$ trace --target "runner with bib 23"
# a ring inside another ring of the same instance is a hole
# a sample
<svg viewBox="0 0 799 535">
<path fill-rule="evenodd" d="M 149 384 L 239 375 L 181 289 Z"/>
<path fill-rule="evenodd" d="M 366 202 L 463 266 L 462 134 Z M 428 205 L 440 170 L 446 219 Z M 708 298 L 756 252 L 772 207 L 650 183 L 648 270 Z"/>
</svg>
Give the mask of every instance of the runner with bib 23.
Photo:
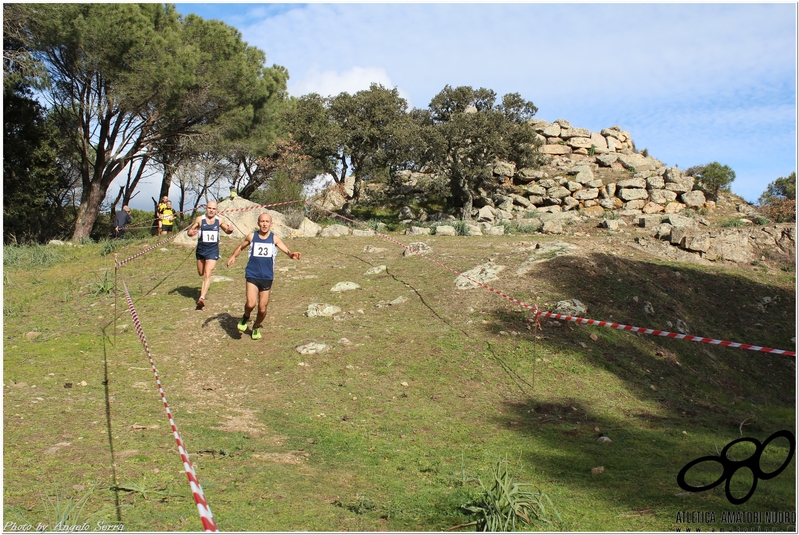
<svg viewBox="0 0 799 535">
<path fill-rule="evenodd" d="M 238 246 L 226 263 L 226 267 L 232 266 L 236 258 L 244 249 L 248 248 L 249 261 L 245 270 L 246 288 L 246 301 L 243 315 L 238 325 L 238 330 L 245 333 L 252 310 L 258 305 L 258 311 L 252 327 L 252 339 L 256 340 L 261 338 L 261 328 L 266 315 L 270 292 L 274 278 L 276 258 L 278 249 L 288 255 L 292 260 L 299 260 L 302 253 L 290 251 L 283 241 L 271 231 L 272 217 L 267 213 L 262 213 L 258 219 L 259 231 L 246 236 L 244 241 Z"/>
</svg>

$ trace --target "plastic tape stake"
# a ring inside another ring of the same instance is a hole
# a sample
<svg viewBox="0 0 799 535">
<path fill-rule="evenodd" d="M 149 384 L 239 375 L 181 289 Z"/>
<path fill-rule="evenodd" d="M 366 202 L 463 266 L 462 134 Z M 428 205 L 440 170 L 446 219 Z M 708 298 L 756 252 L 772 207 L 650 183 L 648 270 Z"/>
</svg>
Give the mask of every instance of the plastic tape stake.
<svg viewBox="0 0 799 535">
<path fill-rule="evenodd" d="M 132 300 L 125 283 L 123 282 L 129 309 L 136 331 L 150 362 L 172 432 L 177 444 L 178 449 L 200 517 L 205 532 L 218 532 L 213 516 L 198 480 L 173 418 L 160 381 L 159 375 L 146 340 L 140 321 L 134 307 Z"/>
</svg>

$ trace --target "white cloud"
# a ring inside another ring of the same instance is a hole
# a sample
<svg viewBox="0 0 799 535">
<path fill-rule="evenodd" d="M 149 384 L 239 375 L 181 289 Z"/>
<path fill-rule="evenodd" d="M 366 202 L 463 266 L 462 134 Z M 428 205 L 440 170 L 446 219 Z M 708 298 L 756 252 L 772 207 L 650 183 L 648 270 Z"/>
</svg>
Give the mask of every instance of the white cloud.
<svg viewBox="0 0 799 535">
<path fill-rule="evenodd" d="M 474 3 L 376 3 L 296 4 L 261 18 L 252 9 L 247 25 L 239 26 L 246 40 L 265 51 L 269 62 L 287 67 L 290 94 L 356 92 L 374 82 L 399 89 L 411 106 L 425 107 L 446 84 L 490 88 L 500 95 L 516 91 L 539 108 L 538 116 L 546 120 L 567 119 L 575 125 L 596 130 L 618 124 L 631 132 L 639 148 L 647 147 L 654 157 L 686 167 L 715 160 L 733 167 L 739 175 L 732 188 L 755 199 L 775 177 L 786 176 L 796 168 L 796 5 L 785 3 L 706 4 L 686 3 L 634 4 Z"/>
<path fill-rule="evenodd" d="M 365 68 L 355 66 L 343 72 L 338 72 L 331 70 L 320 72 L 315 67 L 306 72 L 296 83 L 289 83 L 288 87 L 289 93 L 293 96 L 300 96 L 312 93 L 317 93 L 324 97 L 337 95 L 343 92 L 353 94 L 362 90 L 368 90 L 372 83 L 378 84 L 393 90 L 394 85 L 383 67 L 371 67 Z M 409 96 L 406 92 L 398 88 L 399 95 L 409 101 L 409 107 L 411 107 Z"/>
<path fill-rule="evenodd" d="M 753 76 L 768 79 L 795 73 L 795 55 L 793 6 L 713 5 L 675 4 L 668 5 L 434 4 L 311 4 L 261 21 L 256 20 L 242 30 L 248 40 L 266 51 L 270 61 L 286 66 L 294 76 L 307 70 L 310 65 L 324 65 L 323 70 L 346 71 L 356 64 L 382 67 L 422 105 L 448 84 L 490 87 L 501 94 L 515 91 L 534 101 L 563 93 L 579 98 L 588 94 L 667 95 L 674 91 L 710 90 Z"/>
</svg>

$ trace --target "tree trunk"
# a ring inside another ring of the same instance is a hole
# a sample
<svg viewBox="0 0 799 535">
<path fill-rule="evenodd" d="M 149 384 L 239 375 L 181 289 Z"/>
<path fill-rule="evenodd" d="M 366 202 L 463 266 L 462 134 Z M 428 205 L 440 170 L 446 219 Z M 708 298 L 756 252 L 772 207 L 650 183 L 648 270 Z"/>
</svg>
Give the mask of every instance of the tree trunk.
<svg viewBox="0 0 799 535">
<path fill-rule="evenodd" d="M 467 184 L 464 193 L 462 220 L 467 220 L 471 219 L 471 214 L 473 206 L 473 196 Z"/>
<path fill-rule="evenodd" d="M 143 175 L 144 170 L 148 162 L 150 157 L 149 155 L 145 155 L 142 159 L 138 170 L 134 179 L 131 182 L 130 172 L 132 169 L 132 161 L 130 168 L 126 187 L 122 203 L 124 205 L 129 205 L 131 200 L 134 196 L 134 192 L 139 182 Z"/>
<path fill-rule="evenodd" d="M 92 181 L 87 187 L 84 187 L 81 197 L 81 203 L 78 209 L 75 224 L 75 228 L 71 239 L 76 242 L 90 237 L 91 232 L 98 216 L 105 192 L 96 181 Z"/>
<path fill-rule="evenodd" d="M 473 196 L 468 181 L 462 177 L 452 177 L 450 180 L 450 188 L 453 205 L 456 211 L 456 215 L 462 220 L 467 220 L 471 218 L 471 213 L 473 205 Z"/>
<path fill-rule="evenodd" d="M 184 216 L 185 218 L 184 209 L 185 205 L 186 191 L 184 183 L 180 181 L 179 188 L 179 197 L 178 206 L 180 222 L 180 227 L 182 227 L 184 223 Z"/>
<path fill-rule="evenodd" d="M 353 205 L 357 203 L 360 199 L 362 186 L 362 178 L 359 176 L 355 176 L 354 178 L 352 199 Z"/>
<path fill-rule="evenodd" d="M 169 192 L 174 172 L 174 166 L 168 165 L 164 167 L 163 177 L 159 195 L 159 200 L 165 196 L 169 197 Z"/>
</svg>

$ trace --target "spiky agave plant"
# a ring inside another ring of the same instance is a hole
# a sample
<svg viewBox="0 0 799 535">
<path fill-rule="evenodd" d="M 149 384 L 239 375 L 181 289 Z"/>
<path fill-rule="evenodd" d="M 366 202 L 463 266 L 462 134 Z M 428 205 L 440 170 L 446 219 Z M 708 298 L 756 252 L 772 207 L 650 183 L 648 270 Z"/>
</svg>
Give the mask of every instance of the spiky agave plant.
<svg viewBox="0 0 799 535">
<path fill-rule="evenodd" d="M 548 523 L 552 522 L 549 511 L 560 521 L 560 516 L 549 497 L 531 484 L 514 482 L 508 470 L 507 461 L 503 459 L 497 463 L 490 486 L 485 484 L 479 479 L 481 491 L 477 498 L 461 507 L 478 517 L 475 521 L 465 525 L 475 525 L 477 530 L 487 532 L 514 531 L 519 528 L 530 525 L 537 521 Z"/>
</svg>

